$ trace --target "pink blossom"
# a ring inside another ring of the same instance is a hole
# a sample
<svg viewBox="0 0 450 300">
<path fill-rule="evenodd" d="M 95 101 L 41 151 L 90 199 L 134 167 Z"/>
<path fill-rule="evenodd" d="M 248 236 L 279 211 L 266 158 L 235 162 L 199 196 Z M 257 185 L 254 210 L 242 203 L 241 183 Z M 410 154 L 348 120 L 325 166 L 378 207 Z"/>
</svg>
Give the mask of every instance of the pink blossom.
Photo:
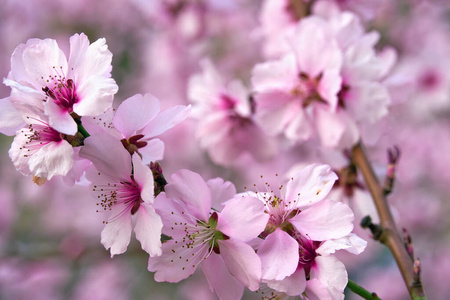
<svg viewBox="0 0 450 300">
<path fill-rule="evenodd" d="M 282 133 L 292 141 L 308 140 L 317 135 L 320 139 L 322 145 L 329 148 L 348 148 L 355 144 L 360 138 L 361 127 L 367 124 L 372 124 L 387 114 L 390 99 L 387 89 L 382 82 L 396 60 L 395 52 L 391 49 L 386 49 L 380 54 L 376 53 L 374 47 L 380 36 L 377 32 L 366 33 L 357 16 L 349 12 L 341 12 L 329 2 L 321 1 L 314 6 L 316 14 L 300 20 L 297 30 L 285 38 L 291 44 L 281 59 L 256 65 L 253 71 L 252 81 L 256 94 L 256 119 L 266 132 L 273 135 Z"/>
<path fill-rule="evenodd" d="M 64 139 L 64 135 L 49 126 L 49 124 L 37 118 L 29 118 L 27 120 L 29 125 L 19 130 L 16 135 L 9 151 L 9 155 L 16 169 L 24 175 L 31 175 L 45 179 L 50 179 L 55 175 L 60 175 L 64 176 L 71 170 L 73 163 L 73 149 L 69 142 Z"/>
<path fill-rule="evenodd" d="M 200 142 L 200 146 L 208 151 L 209 155 L 214 162 L 221 165 L 230 165 L 245 154 L 250 154 L 258 161 L 270 159 L 276 152 L 276 143 L 266 136 L 259 127 L 254 123 L 252 113 L 252 105 L 249 99 L 249 93 L 240 81 L 235 80 L 225 84 L 219 74 L 210 61 L 203 59 L 202 64 L 203 72 L 192 76 L 189 83 L 188 95 L 193 104 L 193 116 L 198 119 L 197 138 Z"/>
<path fill-rule="evenodd" d="M 150 94 L 137 94 L 121 102 L 114 114 L 111 109 L 101 116 L 87 121 L 85 126 L 90 133 L 104 132 L 98 125 L 120 140 L 122 144 L 131 154 L 138 153 L 144 163 L 148 164 L 152 161 L 163 160 L 164 150 L 164 143 L 155 137 L 161 134 L 186 119 L 190 112 L 190 106 L 178 105 L 161 112 L 160 109 L 160 102 L 157 98 Z"/>
<path fill-rule="evenodd" d="M 222 192 L 229 187 L 222 188 L 216 183 L 210 186 L 197 174 L 187 170 L 180 170 L 172 176 L 172 182 L 165 186 L 166 192 L 158 195 L 155 205 L 162 218 L 164 224 L 163 233 L 172 238 L 162 245 L 163 254 L 159 257 L 149 259 L 149 271 L 155 272 L 155 281 L 162 281 L 177 282 L 190 276 L 200 264 L 211 288 L 218 294 L 220 299 L 239 299 L 242 295 L 244 285 L 252 290 L 258 289 L 261 273 L 261 266 L 260 261 L 254 250 L 246 242 L 256 238 L 267 223 L 268 215 L 263 212 L 264 207 L 258 199 L 236 197 L 228 200 L 220 213 L 211 210 L 213 195 L 217 186 Z"/>
<path fill-rule="evenodd" d="M 77 125 L 73 117 L 82 116 L 94 116 L 102 114 L 106 109 L 112 105 L 113 95 L 117 92 L 118 88 L 114 80 L 110 78 L 112 54 L 108 49 L 104 39 L 100 39 L 90 45 L 86 34 L 75 34 L 70 39 L 70 55 L 68 61 L 56 41 L 51 39 L 40 40 L 36 39 L 31 39 L 16 48 L 11 59 L 11 71 L 4 83 L 13 89 L 21 92 L 24 96 L 12 98 L 11 102 L 20 112 L 26 116 L 27 112 L 24 107 L 32 108 L 34 106 L 42 109 L 49 118 L 49 125 L 56 130 L 64 134 L 73 135 L 77 132 Z"/>
<path fill-rule="evenodd" d="M 301 295 L 310 284 L 307 278 L 311 281 L 315 278 L 334 294 L 337 289 L 341 296 L 347 282 L 346 271 L 333 273 L 337 281 L 327 275 L 329 263 L 344 266 L 340 262 L 334 263 L 334 258 L 324 258 L 339 249 L 360 253 L 365 248 L 365 242 L 356 236 L 349 236 L 353 226 L 353 213 L 347 205 L 330 200 L 324 199 L 333 186 L 337 176 L 331 171 L 329 166 L 310 165 L 297 174 L 284 186 L 280 186 L 280 193 L 274 193 L 268 185 L 268 192 L 254 193 L 264 204 L 270 218 L 263 235 L 266 239 L 259 245 L 257 253 L 262 263 L 262 280 L 271 288 L 292 296 Z M 314 280 L 311 286 L 315 287 Z M 324 261 L 323 266 L 319 262 Z M 332 299 L 339 299 L 333 296 Z"/>
<path fill-rule="evenodd" d="M 268 134 L 275 135 L 282 133 L 289 139 L 294 141 L 310 139 L 314 135 L 315 123 L 329 123 L 327 118 L 318 113 L 323 111 L 329 114 L 335 112 L 338 104 L 338 99 L 337 95 L 341 87 L 340 69 L 342 64 L 342 54 L 326 22 L 316 17 L 310 17 L 301 21 L 291 42 L 293 49 L 279 60 L 257 64 L 253 70 L 252 81 L 255 93 L 256 111 L 255 119 L 258 123 Z M 331 131 L 341 130 L 342 126 L 329 127 Z"/>
<path fill-rule="evenodd" d="M 162 224 L 161 219 L 152 206 L 154 198 L 154 187 L 152 171 L 141 160 L 138 155 L 130 155 L 123 147 L 121 143 L 111 135 L 105 134 L 101 135 L 93 135 L 85 140 L 85 145 L 80 152 L 80 156 L 91 160 L 95 168 L 91 167 L 87 172 L 86 177 L 92 182 L 93 194 L 98 201 L 98 211 L 110 211 L 110 216 L 105 223 L 101 241 L 107 250 L 111 247 L 111 256 L 125 252 L 129 243 L 132 229 L 132 216 L 136 214 L 136 222 L 134 228 L 137 238 L 140 242 L 143 249 L 152 256 L 161 255 L 161 244 L 160 239 Z"/>
</svg>

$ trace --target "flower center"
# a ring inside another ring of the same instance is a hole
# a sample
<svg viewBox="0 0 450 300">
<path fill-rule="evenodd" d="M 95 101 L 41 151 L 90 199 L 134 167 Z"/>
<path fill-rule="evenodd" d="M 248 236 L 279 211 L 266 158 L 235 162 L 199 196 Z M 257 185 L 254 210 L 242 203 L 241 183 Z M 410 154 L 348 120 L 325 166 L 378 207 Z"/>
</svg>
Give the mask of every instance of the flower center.
<svg viewBox="0 0 450 300">
<path fill-rule="evenodd" d="M 309 75 L 301 71 L 298 76 L 299 77 L 299 81 L 295 87 L 290 91 L 291 95 L 297 98 L 301 99 L 301 104 L 303 108 L 308 107 L 314 101 L 323 103 L 327 103 L 319 94 L 317 91 L 318 85 L 323 74 L 319 74 L 316 78 L 310 78 Z"/>
<path fill-rule="evenodd" d="M 138 149 L 145 147 L 148 143 L 145 141 L 138 141 L 144 137 L 144 135 L 140 134 L 139 135 L 135 135 L 129 138 L 130 139 L 125 139 L 125 138 L 121 140 L 122 144 L 127 151 L 132 155 L 133 153 L 138 152 Z"/>
<path fill-rule="evenodd" d="M 139 186 L 135 180 L 133 175 L 130 176 L 130 181 L 121 181 L 117 183 L 108 183 L 105 185 L 93 185 L 93 191 L 99 193 L 97 197 L 100 201 L 96 204 L 101 207 L 104 211 L 111 210 L 113 206 L 121 204 L 125 207 L 121 212 L 116 215 L 111 217 L 106 223 L 116 220 L 126 213 L 130 213 L 133 215 L 137 212 L 140 206 L 143 201 L 141 197 L 141 190 Z"/>
<path fill-rule="evenodd" d="M 22 132 L 27 139 L 24 145 L 21 146 L 19 150 L 27 151 L 25 152 L 28 154 L 24 154 L 24 157 L 28 157 L 41 148 L 45 145 L 51 142 L 59 142 L 63 140 L 63 135 L 49 126 L 48 124 L 41 121 L 43 124 L 29 124 L 27 129 L 23 129 Z"/>
<path fill-rule="evenodd" d="M 73 105 L 79 101 L 75 85 L 72 79 L 66 79 L 61 66 L 60 71 L 56 71 L 56 67 L 52 67 L 55 71 L 56 75 L 49 75 L 49 78 L 45 81 L 49 84 L 41 89 L 45 92 L 47 98 L 45 101 L 50 98 L 61 108 L 69 113 L 69 114 L 73 112 Z M 40 78 L 45 79 L 44 76 Z"/>
</svg>

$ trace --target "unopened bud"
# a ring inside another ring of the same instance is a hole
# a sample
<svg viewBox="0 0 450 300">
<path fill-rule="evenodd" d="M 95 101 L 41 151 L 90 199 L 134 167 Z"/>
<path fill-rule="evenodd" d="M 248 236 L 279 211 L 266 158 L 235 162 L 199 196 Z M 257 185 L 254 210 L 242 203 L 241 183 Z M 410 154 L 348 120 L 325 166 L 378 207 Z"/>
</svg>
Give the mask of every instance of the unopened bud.
<svg viewBox="0 0 450 300">
<path fill-rule="evenodd" d="M 420 282 L 421 268 L 421 266 L 420 259 L 416 259 L 414 262 L 413 268 L 414 272 L 414 281 L 419 282 Z"/>
<path fill-rule="evenodd" d="M 412 242 L 412 238 L 411 237 L 405 228 L 402 228 L 403 232 L 403 240 L 405 247 L 409 254 L 412 259 L 414 259 L 414 250 Z"/>
<path fill-rule="evenodd" d="M 164 191 L 164 188 L 167 183 L 167 182 L 164 177 L 163 172 L 161 165 L 157 162 L 150 162 L 150 168 L 152 172 L 154 180 L 154 187 L 155 197 L 160 193 Z"/>
</svg>

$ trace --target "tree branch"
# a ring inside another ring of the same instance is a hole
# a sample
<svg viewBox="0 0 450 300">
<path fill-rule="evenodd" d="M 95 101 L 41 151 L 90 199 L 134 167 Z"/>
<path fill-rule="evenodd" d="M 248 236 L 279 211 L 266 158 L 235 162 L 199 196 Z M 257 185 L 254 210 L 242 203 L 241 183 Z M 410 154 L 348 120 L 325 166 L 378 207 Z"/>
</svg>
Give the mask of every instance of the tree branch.
<svg viewBox="0 0 450 300">
<path fill-rule="evenodd" d="M 408 252 L 396 228 L 395 223 L 385 197 L 384 189 L 380 184 L 372 168 L 366 155 L 361 142 L 352 149 L 352 159 L 363 175 L 367 186 L 372 196 L 380 218 L 381 232 L 378 238 L 379 241 L 387 246 L 394 257 L 400 270 L 409 292 L 412 300 L 422 300 L 426 299 L 420 279 L 420 268 L 414 268 L 415 262 Z"/>
</svg>

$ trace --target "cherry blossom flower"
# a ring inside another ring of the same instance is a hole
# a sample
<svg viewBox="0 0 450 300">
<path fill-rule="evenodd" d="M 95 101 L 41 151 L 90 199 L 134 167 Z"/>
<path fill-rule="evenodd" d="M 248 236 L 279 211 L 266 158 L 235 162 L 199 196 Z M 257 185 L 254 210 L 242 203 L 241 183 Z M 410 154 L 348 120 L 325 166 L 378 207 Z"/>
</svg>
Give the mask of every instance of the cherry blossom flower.
<svg viewBox="0 0 450 300">
<path fill-rule="evenodd" d="M 157 98 L 150 94 L 137 94 L 121 102 L 115 113 L 109 109 L 104 115 L 86 120 L 85 125 L 86 129 L 91 133 L 97 133 L 104 132 L 103 128 L 120 140 L 124 148 L 132 154 L 137 152 L 144 163 L 148 164 L 152 161 L 163 160 L 164 150 L 164 142 L 155 137 L 163 133 L 186 119 L 190 112 L 190 106 L 178 105 L 161 112 L 160 109 L 160 102 Z"/>
<path fill-rule="evenodd" d="M 74 34 L 70 39 L 70 55 L 68 60 L 56 41 L 51 39 L 31 39 L 16 48 L 11 58 L 11 70 L 4 84 L 22 93 L 22 97 L 11 98 L 11 102 L 23 115 L 27 116 L 27 109 L 41 108 L 49 118 L 49 125 L 56 130 L 64 134 L 73 135 L 77 132 L 77 124 L 74 119 L 80 116 L 94 116 L 102 114 L 106 109 L 112 105 L 113 95 L 117 92 L 118 88 L 114 80 L 110 78 L 112 54 L 108 49 L 103 37 L 90 45 L 86 34 Z"/>
<path fill-rule="evenodd" d="M 105 134 L 101 135 L 93 135 L 85 140 L 85 144 L 80 152 L 81 157 L 89 159 L 95 167 L 88 169 L 86 176 L 92 183 L 93 194 L 98 201 L 99 211 L 110 211 L 110 216 L 105 222 L 105 226 L 101 236 L 101 241 L 106 249 L 111 249 L 111 256 L 125 252 L 130 241 L 132 226 L 132 216 L 136 214 L 136 222 L 134 228 L 136 238 L 140 241 L 142 248 L 152 256 L 161 255 L 161 244 L 160 240 L 162 224 L 161 220 L 152 205 L 154 198 L 154 187 L 152 171 L 141 160 L 137 154 L 131 156 L 117 139 L 110 135 Z"/>
<path fill-rule="evenodd" d="M 295 36 L 292 41 L 293 49 L 278 60 L 257 64 L 253 70 L 252 82 L 255 93 L 256 111 L 255 119 L 262 128 L 269 134 L 274 135 L 282 133 L 289 139 L 294 141 L 311 139 L 315 129 L 315 124 L 329 125 L 332 120 L 323 117 L 322 112 L 335 112 L 338 104 L 338 99 L 337 95 L 340 89 L 342 80 L 339 73 L 342 63 L 342 54 L 326 22 L 316 17 L 311 17 L 300 21 Z"/>
<path fill-rule="evenodd" d="M 378 54 L 374 47 L 380 36 L 377 32 L 366 33 L 357 16 L 349 12 L 340 12 L 337 6 L 328 1 L 321 1 L 314 5 L 314 15 L 301 19 L 296 30 L 289 34 L 285 39 L 290 46 L 280 59 L 256 65 L 253 71 L 252 82 L 255 90 L 256 112 L 256 121 L 271 135 L 283 134 L 292 141 L 306 141 L 317 135 L 320 139 L 322 145 L 329 148 L 349 148 L 360 139 L 361 131 L 366 124 L 372 124 L 387 114 L 390 99 L 387 88 L 382 83 L 396 60 L 395 50 L 389 48 Z"/>
<path fill-rule="evenodd" d="M 245 200 L 240 197 L 235 197 L 228 200 L 220 213 L 211 209 L 212 202 L 220 199 L 225 200 L 230 191 L 230 186 L 217 181 L 207 183 L 197 174 L 187 170 L 180 170 L 172 176 L 172 182 L 165 186 L 165 193 L 159 194 L 154 204 L 164 223 L 163 233 L 172 238 L 162 245 L 163 254 L 159 257 L 149 259 L 149 271 L 155 272 L 155 281 L 177 282 L 190 276 L 200 264 L 212 290 L 218 294 L 220 299 L 241 299 L 244 285 L 252 290 L 258 289 L 261 273 L 261 263 L 254 250 L 246 242 L 256 238 L 266 225 L 269 216 L 263 212 L 264 207 L 260 201 L 249 197 Z"/>
<path fill-rule="evenodd" d="M 65 136 L 51 127 L 44 121 L 37 118 L 28 117 L 28 126 L 18 130 L 9 151 L 9 155 L 14 165 L 19 172 L 26 176 L 33 175 L 37 181 L 40 178 L 49 180 L 55 175 L 60 175 L 64 176 L 72 169 L 74 152 L 70 143 L 64 139 Z M 43 181 L 38 181 L 38 184 Z"/>
<path fill-rule="evenodd" d="M 317 293 L 316 287 L 328 289 L 331 299 L 338 299 L 342 294 L 347 282 L 347 276 L 344 265 L 329 255 L 342 248 L 354 253 L 359 253 L 365 248 L 365 242 L 355 235 L 350 235 L 353 228 L 353 214 L 350 208 L 345 204 L 331 200 L 324 199 L 332 188 L 337 177 L 327 165 L 310 165 L 297 174 L 287 183 L 286 188 L 280 186 L 280 193 L 275 193 L 268 185 L 268 192 L 248 193 L 262 201 L 270 218 L 265 230 L 262 235 L 265 239 L 258 247 L 257 252 L 262 264 L 262 280 L 271 288 L 289 295 L 293 296 L 302 294 L 307 287 Z M 329 270 L 336 267 L 331 276 Z"/>
<path fill-rule="evenodd" d="M 230 165 L 234 163 L 244 154 L 250 154 L 258 161 L 270 159 L 276 152 L 276 143 L 265 135 L 258 125 L 253 121 L 252 112 L 252 104 L 249 100 L 249 93 L 240 81 L 235 80 L 225 84 L 217 71 L 209 60 L 202 60 L 203 72 L 192 76 L 189 82 L 188 93 L 189 98 L 193 103 L 193 116 L 198 119 L 197 136 L 201 147 L 207 149 L 209 155 L 214 162 L 221 165 Z"/>
</svg>

